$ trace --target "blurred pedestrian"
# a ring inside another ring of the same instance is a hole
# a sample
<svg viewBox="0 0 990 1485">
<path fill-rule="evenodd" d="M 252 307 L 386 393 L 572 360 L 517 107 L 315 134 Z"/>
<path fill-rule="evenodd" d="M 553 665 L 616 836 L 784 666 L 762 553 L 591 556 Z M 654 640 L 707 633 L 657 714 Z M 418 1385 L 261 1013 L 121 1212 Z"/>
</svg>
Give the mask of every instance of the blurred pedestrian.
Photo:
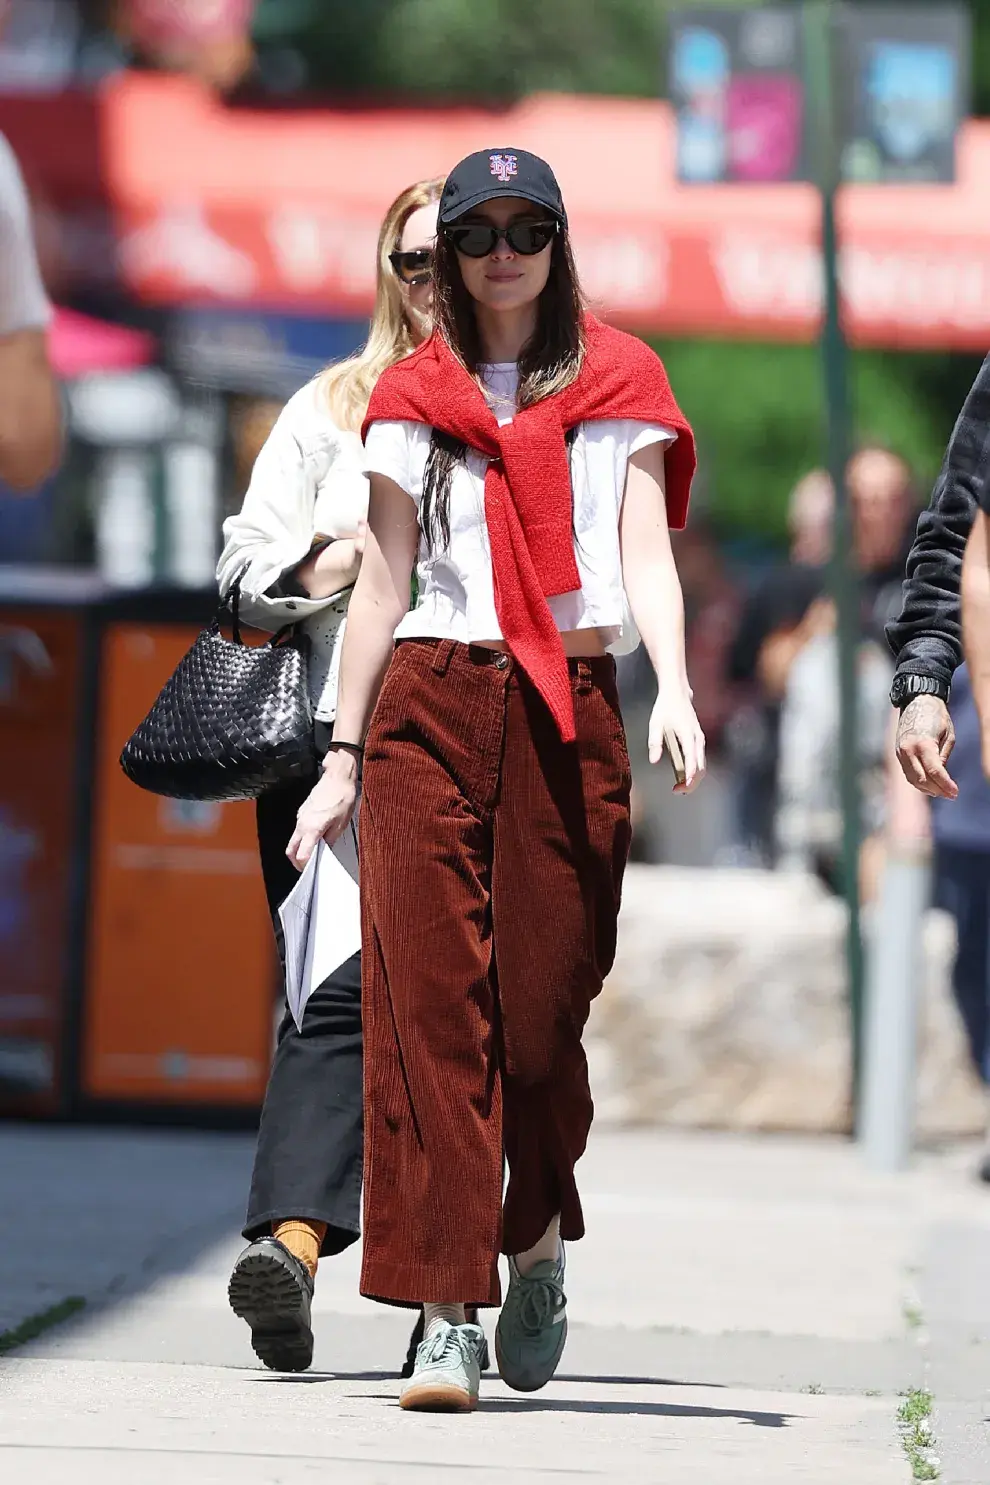
<svg viewBox="0 0 990 1485">
<path fill-rule="evenodd" d="M 0 483 L 20 492 L 35 490 L 54 470 L 61 451 L 61 416 L 58 389 L 47 355 L 46 334 L 52 311 L 42 283 L 33 234 L 29 199 L 16 158 L 6 138 L 0 133 Z"/>
<path fill-rule="evenodd" d="M 733 673 L 739 680 L 752 676 L 762 705 L 762 730 L 751 729 L 762 746 L 753 749 L 752 780 L 760 807 L 778 820 L 781 708 L 789 695 L 789 734 L 793 741 L 811 735 L 812 715 L 826 709 L 836 716 L 834 605 L 828 594 L 828 558 L 831 548 L 832 487 L 818 471 L 799 484 L 792 498 L 792 561 L 769 577 L 753 596 L 735 648 Z M 864 445 L 850 459 L 846 473 L 860 601 L 860 635 L 862 642 L 862 704 L 871 710 L 864 720 L 863 739 L 869 761 L 866 813 L 880 822 L 885 791 L 882 753 L 875 757 L 873 743 L 882 733 L 887 699 L 878 697 L 877 686 L 888 663 L 883 648 L 884 627 L 896 604 L 914 513 L 914 488 L 908 464 L 885 446 Z M 783 831 L 790 859 L 809 854 L 826 863 L 830 856 L 811 841 L 797 851 L 794 823 L 802 814 L 807 822 L 813 813 L 823 827 L 829 812 L 823 793 L 814 811 L 806 804 L 797 808 L 794 790 L 797 777 L 810 782 L 806 760 L 793 757 L 785 765 L 790 793 L 783 821 L 775 825 L 768 860 L 777 860 Z M 792 687 L 793 666 L 811 645 L 813 651 Z M 826 691 L 815 698 L 815 684 L 806 684 L 811 674 L 819 674 Z M 820 782 L 828 794 L 836 780 L 824 776 Z M 740 718 L 735 719 L 733 732 L 740 737 Z M 760 850 L 768 850 L 757 835 Z"/>
<path fill-rule="evenodd" d="M 781 704 L 775 829 L 778 867 L 814 872 L 832 891 L 841 891 L 842 817 L 839 771 L 840 748 L 839 663 L 834 604 L 821 598 L 812 605 L 801 626 L 803 641 L 788 670 Z M 864 635 L 859 646 L 856 671 L 858 686 L 857 735 L 863 845 L 860 866 L 860 887 L 866 899 L 873 896 L 888 794 L 887 768 L 890 748 L 890 711 L 888 695 L 893 665 L 877 638 Z"/>
<path fill-rule="evenodd" d="M 630 750 L 633 779 L 632 802 L 633 832 L 629 861 L 711 865 L 726 847 L 726 795 L 731 779 L 724 762 L 724 731 L 738 704 L 737 691 L 727 677 L 729 653 L 737 631 L 744 597 L 730 571 L 711 520 L 694 510 L 685 530 L 672 533 L 672 546 L 685 607 L 685 649 L 696 714 L 706 740 L 706 786 L 688 799 L 672 797 L 670 773 L 650 767 L 646 743 L 649 716 L 655 697 L 655 675 L 645 647 L 617 658 L 617 678 Z"/>
<path fill-rule="evenodd" d="M 298 860 L 346 827 L 356 800 L 358 757 L 367 730 L 361 823 L 367 1129 L 363 1293 L 388 1303 L 426 1307 L 427 1330 L 402 1407 L 467 1411 L 477 1403 L 481 1328 L 466 1322 L 465 1303 L 499 1304 L 498 1248 L 509 1254 L 509 1289 L 495 1336 L 500 1373 L 512 1388 L 535 1391 L 554 1375 L 567 1333 L 562 1239 L 578 1239 L 585 1229 L 574 1174 L 593 1116 L 581 1031 L 614 955 L 619 892 L 629 841 L 629 771 L 610 646 L 632 646 L 640 628 L 659 677 L 649 751 L 656 762 L 669 735 L 684 753 L 684 791 L 701 777 L 705 751 L 685 673 L 682 602 L 667 529 L 684 523 L 694 462 L 694 441 L 653 351 L 583 313 L 559 187 L 547 163 L 518 149 L 471 154 L 448 177 L 441 204 L 435 263 L 436 334 L 416 355 L 383 376 L 369 406 L 365 451 L 372 485 L 369 536 L 342 657 L 340 703 L 325 771 L 301 817 L 293 849 Z M 419 603 L 407 616 L 406 596 L 418 550 Z M 503 1206 L 503 1148 L 510 1172 Z"/>
<path fill-rule="evenodd" d="M 909 783 L 932 797 L 955 798 L 957 789 L 947 767 L 954 743 L 954 731 L 948 705 L 952 676 L 962 658 L 961 581 L 964 555 L 979 504 L 986 496 L 990 426 L 990 360 L 987 356 L 968 395 L 952 433 L 928 507 L 921 515 L 907 561 L 899 616 L 887 625 L 886 637 L 897 662 L 890 699 L 900 711 L 896 742 L 897 758 Z M 974 573 L 981 564 L 970 564 Z"/>
<path fill-rule="evenodd" d="M 789 556 L 785 562 L 771 567 L 746 600 L 728 658 L 728 679 L 744 697 L 728 722 L 725 736 L 735 798 L 735 830 L 738 858 L 743 864 L 770 866 L 776 858 L 775 825 L 781 706 L 789 668 L 808 637 L 801 626 L 810 608 L 822 591 L 824 567 L 830 552 L 834 500 L 831 481 L 824 470 L 812 470 L 792 490 L 788 507 Z"/>
<path fill-rule="evenodd" d="M 858 661 L 858 729 L 863 841 L 860 865 L 861 889 L 871 896 L 875 886 L 887 802 L 888 694 L 893 669 L 883 641 L 884 627 L 896 605 L 915 504 L 910 468 L 901 457 L 881 446 L 867 444 L 850 459 L 846 475 L 861 604 Z M 780 668 L 783 693 L 778 791 L 777 840 L 781 863 L 813 868 L 833 890 L 839 890 L 842 827 L 839 776 L 838 645 L 834 602 L 823 594 L 815 599 L 790 641 L 793 648 Z"/>
<path fill-rule="evenodd" d="M 310 677 L 318 754 L 327 750 L 337 702 L 337 669 L 349 596 L 360 566 L 369 490 L 359 429 L 372 389 L 383 370 L 411 352 L 431 329 L 431 268 L 441 181 L 426 181 L 405 190 L 388 209 L 379 235 L 376 304 L 364 350 L 322 374 L 289 400 L 257 457 L 241 513 L 227 520 L 218 576 L 223 596 L 239 586 L 242 617 L 265 630 L 301 622 L 311 642 Z M 363 1147 L 360 953 L 338 966 L 310 996 L 299 1027 L 285 1010 L 261 1119 L 244 1236 L 252 1240 L 235 1265 L 229 1288 L 231 1307 L 251 1326 L 253 1347 L 266 1366 L 294 1372 L 310 1366 L 313 1349 L 310 1310 L 318 1259 L 341 1252 L 359 1237 Z M 284 970 L 284 948 L 277 910 L 298 878 L 284 852 L 315 778 L 263 794 L 257 804 L 258 837 L 265 884 Z"/>
</svg>

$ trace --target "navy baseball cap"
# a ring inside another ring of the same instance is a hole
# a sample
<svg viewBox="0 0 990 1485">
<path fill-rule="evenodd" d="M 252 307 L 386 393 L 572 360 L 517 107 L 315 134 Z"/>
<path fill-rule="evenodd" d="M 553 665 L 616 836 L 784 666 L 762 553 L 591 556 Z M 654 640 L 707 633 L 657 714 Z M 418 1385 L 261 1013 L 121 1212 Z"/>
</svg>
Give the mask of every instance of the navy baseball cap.
<svg viewBox="0 0 990 1485">
<path fill-rule="evenodd" d="M 524 150 L 504 148 L 476 152 L 459 162 L 447 176 L 439 207 L 439 221 L 446 226 L 467 212 L 489 200 L 500 197 L 518 197 L 543 207 L 566 227 L 567 220 L 560 189 L 551 167 L 539 157 Z"/>
</svg>

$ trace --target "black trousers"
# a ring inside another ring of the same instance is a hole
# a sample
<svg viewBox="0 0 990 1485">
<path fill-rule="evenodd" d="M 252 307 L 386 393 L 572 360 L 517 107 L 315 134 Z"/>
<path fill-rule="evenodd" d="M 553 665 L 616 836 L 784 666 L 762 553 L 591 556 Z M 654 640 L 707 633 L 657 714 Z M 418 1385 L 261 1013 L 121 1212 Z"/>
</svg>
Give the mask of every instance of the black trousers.
<svg viewBox="0 0 990 1485">
<path fill-rule="evenodd" d="M 314 991 L 305 1009 L 301 1032 L 286 1008 L 279 1030 L 276 1050 L 262 1112 L 244 1235 L 251 1240 L 269 1233 L 276 1222 L 292 1217 L 323 1221 L 328 1227 L 321 1254 L 333 1255 L 356 1241 L 360 1232 L 363 1142 L 361 985 L 361 953 L 345 962 Z M 317 778 L 263 795 L 257 802 L 258 835 L 263 875 L 281 961 L 284 947 L 277 909 L 299 877 L 284 852 L 293 831 L 297 811 Z"/>
<path fill-rule="evenodd" d="M 935 898 L 938 905 L 952 914 L 957 926 L 958 948 L 953 975 L 954 994 L 965 1029 L 973 1062 L 984 1083 L 990 1083 L 990 931 L 990 852 L 937 844 L 935 855 Z"/>
</svg>

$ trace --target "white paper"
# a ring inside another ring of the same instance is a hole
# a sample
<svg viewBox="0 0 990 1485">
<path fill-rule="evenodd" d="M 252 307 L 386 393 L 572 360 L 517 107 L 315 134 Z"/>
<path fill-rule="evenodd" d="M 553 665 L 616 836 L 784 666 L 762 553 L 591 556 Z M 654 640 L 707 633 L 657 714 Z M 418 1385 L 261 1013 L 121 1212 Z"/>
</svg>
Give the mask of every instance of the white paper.
<svg viewBox="0 0 990 1485">
<path fill-rule="evenodd" d="M 359 895 L 356 820 L 352 822 L 332 849 L 321 839 L 292 890 L 279 909 L 285 944 L 285 989 L 287 1004 L 300 1031 L 306 1006 L 311 993 L 361 947 L 360 900 Z"/>
</svg>

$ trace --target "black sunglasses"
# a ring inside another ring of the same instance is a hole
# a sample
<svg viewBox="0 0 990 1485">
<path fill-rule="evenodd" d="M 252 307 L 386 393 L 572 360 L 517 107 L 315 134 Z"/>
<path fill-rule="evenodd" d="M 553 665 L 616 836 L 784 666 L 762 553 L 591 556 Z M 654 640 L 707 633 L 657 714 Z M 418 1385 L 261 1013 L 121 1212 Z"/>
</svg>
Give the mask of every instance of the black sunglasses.
<svg viewBox="0 0 990 1485">
<path fill-rule="evenodd" d="M 432 274 L 434 254 L 432 249 L 420 249 L 408 251 L 395 251 L 389 254 L 389 260 L 398 278 L 409 286 L 420 285 L 427 282 Z"/>
<path fill-rule="evenodd" d="M 486 224 L 453 225 L 445 228 L 448 237 L 458 252 L 472 258 L 483 258 L 492 253 L 500 241 L 504 241 L 513 252 L 523 256 L 533 256 L 542 251 L 552 240 L 560 227 L 556 221 L 517 222 L 504 228 Z"/>
</svg>

